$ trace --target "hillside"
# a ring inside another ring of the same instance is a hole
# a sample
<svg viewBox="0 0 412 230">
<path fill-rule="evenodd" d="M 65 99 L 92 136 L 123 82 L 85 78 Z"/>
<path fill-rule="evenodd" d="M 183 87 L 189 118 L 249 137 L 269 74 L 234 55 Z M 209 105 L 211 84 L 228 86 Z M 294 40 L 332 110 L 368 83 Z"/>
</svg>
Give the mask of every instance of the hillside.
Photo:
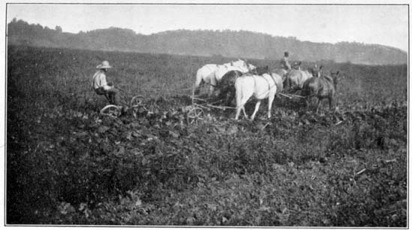
<svg viewBox="0 0 412 230">
<path fill-rule="evenodd" d="M 213 31 L 209 30 L 195 31 L 184 30 L 170 31 L 149 35 L 137 34 L 130 29 L 112 28 L 96 30 L 75 34 L 62 32 L 62 28 L 58 26 L 54 29 L 32 24 L 16 19 L 8 24 L 8 45 L 20 45 L 82 49 L 150 53 L 162 53 L 184 55 L 238 57 L 260 59 L 279 59 L 285 50 L 290 51 L 292 60 L 313 61 L 329 60 L 337 62 L 349 62 L 359 64 L 377 65 L 392 64 L 405 64 L 407 60 L 407 53 L 401 50 L 386 46 L 344 42 L 335 44 L 327 43 L 316 43 L 298 40 L 293 37 L 279 37 L 266 34 L 244 31 Z"/>
</svg>

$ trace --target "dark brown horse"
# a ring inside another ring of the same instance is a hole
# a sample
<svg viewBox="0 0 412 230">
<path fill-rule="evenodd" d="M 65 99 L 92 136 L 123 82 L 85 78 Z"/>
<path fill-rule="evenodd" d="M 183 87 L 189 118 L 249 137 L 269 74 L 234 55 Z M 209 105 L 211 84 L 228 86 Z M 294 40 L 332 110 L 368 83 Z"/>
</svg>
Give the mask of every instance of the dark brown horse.
<svg viewBox="0 0 412 230">
<path fill-rule="evenodd" d="M 337 88 L 338 79 L 339 75 L 339 71 L 334 73 L 332 72 L 330 76 L 328 75 L 323 75 L 319 77 L 313 77 L 309 79 L 304 83 L 302 91 L 302 96 L 306 97 L 306 106 L 308 107 L 311 100 L 315 97 L 318 99 L 316 107 L 316 112 L 318 112 L 319 107 L 321 100 L 327 98 L 329 102 L 329 109 L 332 109 L 332 105 L 333 105 Z"/>
<path fill-rule="evenodd" d="M 224 103 L 224 105 L 229 106 L 233 100 L 236 94 L 235 83 L 236 79 L 244 74 L 240 71 L 236 70 L 232 70 L 223 75 L 222 80 L 218 83 L 217 88 L 218 92 L 219 90 L 218 97 L 219 99 L 223 99 Z"/>
</svg>

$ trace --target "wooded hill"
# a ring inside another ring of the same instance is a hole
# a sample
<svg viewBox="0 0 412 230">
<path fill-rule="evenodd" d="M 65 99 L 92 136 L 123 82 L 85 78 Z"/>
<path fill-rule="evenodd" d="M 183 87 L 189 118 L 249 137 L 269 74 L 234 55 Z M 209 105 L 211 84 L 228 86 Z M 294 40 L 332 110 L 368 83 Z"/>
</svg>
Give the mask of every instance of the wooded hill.
<svg viewBox="0 0 412 230">
<path fill-rule="evenodd" d="M 149 35 L 138 34 L 129 29 L 115 28 L 102 29 L 85 32 L 81 32 L 76 34 L 63 32 L 62 28 L 58 26 L 53 29 L 39 25 L 31 24 L 21 20 L 15 19 L 7 25 L 8 45 L 22 45 L 46 47 L 54 47 L 78 49 L 134 52 L 147 53 L 163 53 L 177 55 L 210 56 L 219 56 L 239 58 L 268 59 L 279 59 L 285 50 L 289 51 L 292 60 L 348 62 L 359 64 L 378 65 L 406 64 L 407 60 L 407 53 L 399 49 L 387 46 L 366 44 L 350 42 L 342 42 L 334 44 L 328 43 L 317 43 L 306 41 L 300 41 L 293 37 L 282 37 L 246 31 L 220 31 L 202 30 L 198 31 L 180 30 L 163 32 Z"/>
</svg>

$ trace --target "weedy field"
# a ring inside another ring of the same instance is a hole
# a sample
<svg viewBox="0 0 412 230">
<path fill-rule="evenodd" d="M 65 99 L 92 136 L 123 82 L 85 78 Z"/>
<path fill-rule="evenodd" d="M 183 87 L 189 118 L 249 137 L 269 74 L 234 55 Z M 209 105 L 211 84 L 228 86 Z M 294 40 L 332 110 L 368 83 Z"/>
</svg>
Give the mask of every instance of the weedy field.
<svg viewBox="0 0 412 230">
<path fill-rule="evenodd" d="M 388 226 L 405 227 L 407 223 L 407 168 L 408 164 L 407 139 L 407 66 L 366 66 L 350 64 L 323 63 L 326 70 L 340 70 L 344 75 L 338 85 L 337 112 L 329 112 L 325 103 L 318 115 L 303 108 L 299 102 L 282 97 L 276 98 L 271 120 L 266 119 L 266 106 L 261 106 L 256 121 L 234 120 L 234 110 L 209 109 L 200 107 L 197 116 L 193 117 L 191 94 L 195 71 L 204 64 L 228 62 L 232 59 L 216 57 L 196 57 L 20 47 L 10 46 L 7 53 L 7 196 L 6 219 L 8 224 L 123 225 L 290 226 Z M 91 91 L 90 82 L 96 66 L 107 59 L 114 68 L 109 70 L 107 78 L 120 88 L 124 105 L 130 103 L 133 97 L 138 96 L 140 104 L 117 117 L 105 116 L 98 113 L 106 104 L 105 99 Z M 251 64 L 277 66 L 268 60 L 249 60 Z M 254 106 L 253 100 L 246 109 L 250 114 Z M 314 63 L 303 63 L 304 68 Z"/>
</svg>

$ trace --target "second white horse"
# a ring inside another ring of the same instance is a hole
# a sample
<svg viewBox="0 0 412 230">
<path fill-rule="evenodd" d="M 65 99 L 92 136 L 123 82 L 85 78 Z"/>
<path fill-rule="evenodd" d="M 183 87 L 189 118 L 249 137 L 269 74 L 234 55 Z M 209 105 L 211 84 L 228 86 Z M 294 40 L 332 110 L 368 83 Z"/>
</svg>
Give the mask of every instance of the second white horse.
<svg viewBox="0 0 412 230">
<path fill-rule="evenodd" d="M 263 74 L 262 76 L 254 75 L 245 75 L 240 77 L 236 79 L 235 85 L 236 91 L 236 99 L 237 109 L 235 118 L 236 120 L 239 118 L 241 110 L 243 111 L 245 117 L 248 118 L 244 107 L 250 97 L 254 96 L 258 100 L 255 106 L 255 109 L 251 117 L 253 121 L 259 108 L 262 100 L 268 98 L 268 118 L 271 118 L 271 111 L 274 98 L 277 92 L 281 89 L 282 81 L 282 77 L 275 73 L 269 74 Z"/>
</svg>

